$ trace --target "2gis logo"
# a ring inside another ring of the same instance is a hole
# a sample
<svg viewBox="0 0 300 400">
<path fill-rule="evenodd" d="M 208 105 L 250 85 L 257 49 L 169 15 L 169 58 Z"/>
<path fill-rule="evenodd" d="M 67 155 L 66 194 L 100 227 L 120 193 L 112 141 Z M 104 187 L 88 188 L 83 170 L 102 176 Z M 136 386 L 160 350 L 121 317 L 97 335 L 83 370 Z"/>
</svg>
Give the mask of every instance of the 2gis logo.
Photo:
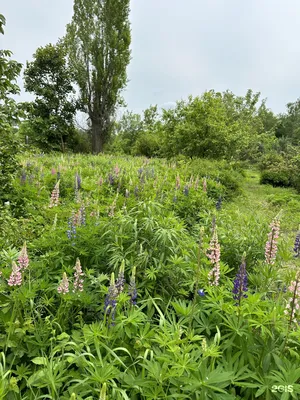
<svg viewBox="0 0 300 400">
<path fill-rule="evenodd" d="M 274 394 L 276 392 L 283 393 L 292 393 L 293 391 L 293 385 L 273 385 L 271 390 Z"/>
</svg>

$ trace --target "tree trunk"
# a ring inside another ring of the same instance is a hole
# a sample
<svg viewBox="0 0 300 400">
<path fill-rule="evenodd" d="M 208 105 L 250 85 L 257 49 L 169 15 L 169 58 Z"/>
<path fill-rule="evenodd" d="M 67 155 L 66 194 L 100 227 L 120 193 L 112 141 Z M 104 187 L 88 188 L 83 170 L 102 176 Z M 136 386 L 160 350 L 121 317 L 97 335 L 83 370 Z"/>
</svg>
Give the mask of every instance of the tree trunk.
<svg viewBox="0 0 300 400">
<path fill-rule="evenodd" d="M 93 154 L 97 154 L 103 152 L 103 147 L 104 143 L 103 138 L 103 132 L 101 124 L 99 121 L 92 120 L 92 150 Z"/>
</svg>

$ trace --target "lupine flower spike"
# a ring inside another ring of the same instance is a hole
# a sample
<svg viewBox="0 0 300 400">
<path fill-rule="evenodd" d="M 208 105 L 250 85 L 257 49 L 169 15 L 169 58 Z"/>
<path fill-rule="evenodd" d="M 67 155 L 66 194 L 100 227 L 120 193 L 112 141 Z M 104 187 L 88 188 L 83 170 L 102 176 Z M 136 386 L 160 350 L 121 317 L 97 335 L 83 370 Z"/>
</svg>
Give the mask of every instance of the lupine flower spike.
<svg viewBox="0 0 300 400">
<path fill-rule="evenodd" d="M 8 281 L 8 285 L 11 286 L 20 286 L 22 283 L 22 274 L 21 274 L 19 266 L 13 261 L 12 264 L 12 271 L 10 277 Z"/>
<path fill-rule="evenodd" d="M 64 295 L 69 292 L 69 281 L 67 276 L 65 272 L 64 271 L 62 280 L 61 282 L 57 289 L 58 293 L 60 293 Z"/>
<path fill-rule="evenodd" d="M 294 248 L 294 256 L 295 258 L 299 258 L 300 254 L 300 225 L 295 239 Z"/>
<path fill-rule="evenodd" d="M 76 291 L 82 292 L 83 290 L 83 282 L 84 282 L 82 278 L 84 276 L 84 272 L 83 274 L 82 269 L 79 258 L 77 258 L 75 267 L 73 268 L 75 269 L 74 276 L 74 284 L 73 293 L 78 292 Z"/>
<path fill-rule="evenodd" d="M 118 295 L 123 292 L 125 284 L 124 269 L 125 271 L 125 261 L 123 260 L 120 267 L 118 277 L 116 281 L 116 290 L 117 288 Z"/>
<path fill-rule="evenodd" d="M 294 282 L 293 280 L 288 288 L 288 291 L 292 293 L 292 297 L 290 297 L 286 306 L 286 310 L 283 312 L 287 315 L 289 315 L 289 326 L 291 326 L 292 322 L 297 323 L 297 315 L 295 314 L 299 314 L 300 306 L 299 307 L 300 293 L 300 272 L 298 272 L 296 276 L 296 278 Z"/>
<path fill-rule="evenodd" d="M 268 235 L 268 240 L 265 247 L 265 260 L 268 265 L 272 265 L 275 263 L 277 251 L 277 246 L 280 230 L 280 221 L 277 215 L 271 223 L 270 226 L 271 229 Z"/>
<path fill-rule="evenodd" d="M 206 192 L 207 192 L 207 182 L 205 177 L 203 180 L 203 191 Z"/>
<path fill-rule="evenodd" d="M 239 268 L 239 270 L 234 281 L 233 296 L 234 300 L 238 301 L 235 305 L 240 306 L 242 297 L 243 298 L 247 298 L 248 297 L 246 293 L 248 291 L 247 284 L 248 283 L 247 279 L 246 264 L 245 258 L 246 256 L 244 252 L 242 263 Z"/>
<path fill-rule="evenodd" d="M 23 270 L 27 269 L 29 264 L 29 260 L 27 252 L 26 242 L 24 242 L 24 243 L 19 256 L 18 259 L 18 263 L 20 271 L 21 270 L 23 269 Z"/>
<path fill-rule="evenodd" d="M 136 271 L 136 267 L 133 267 L 132 273 L 129 285 L 129 291 L 130 301 L 131 305 L 136 305 L 137 297 L 136 280 L 135 281 Z"/>
<path fill-rule="evenodd" d="M 55 206 L 58 206 L 59 198 L 59 185 L 60 181 L 58 180 L 52 192 L 50 200 L 49 208 L 51 208 Z"/>
<path fill-rule="evenodd" d="M 211 238 L 210 246 L 207 252 L 207 256 L 210 260 L 213 265 L 213 267 L 209 273 L 208 275 L 208 279 L 211 286 L 218 286 L 219 282 L 220 272 L 220 246 L 218 242 L 217 229 L 217 227 L 215 226 L 212 239 Z"/>
<path fill-rule="evenodd" d="M 106 315 L 111 316 L 112 321 L 114 321 L 115 317 L 115 313 L 117 302 L 118 292 L 115 283 L 115 277 L 113 272 L 111 276 L 110 284 L 107 295 L 105 299 L 104 312 Z"/>
</svg>

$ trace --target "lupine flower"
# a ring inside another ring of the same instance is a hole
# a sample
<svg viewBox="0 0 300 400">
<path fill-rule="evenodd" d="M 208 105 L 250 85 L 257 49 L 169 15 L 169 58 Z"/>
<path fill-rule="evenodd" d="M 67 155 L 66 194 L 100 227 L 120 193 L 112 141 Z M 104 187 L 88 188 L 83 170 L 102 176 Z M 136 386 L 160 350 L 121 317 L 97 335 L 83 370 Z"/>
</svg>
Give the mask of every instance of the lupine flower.
<svg viewBox="0 0 300 400">
<path fill-rule="evenodd" d="M 202 296 L 206 296 L 205 295 L 204 289 L 199 289 L 197 292 L 199 296 L 204 297 Z"/>
<path fill-rule="evenodd" d="M 127 188 L 125 191 L 125 197 L 128 198 L 130 194 Z"/>
<path fill-rule="evenodd" d="M 222 198 L 220 195 L 216 204 L 216 209 L 219 210 L 221 209 L 222 203 Z"/>
<path fill-rule="evenodd" d="M 268 240 L 266 244 L 265 251 L 265 260 L 267 264 L 272 265 L 275 263 L 276 256 L 277 252 L 277 244 L 279 236 L 280 228 L 280 221 L 277 217 L 271 222 L 270 227 L 271 229 L 268 235 Z"/>
<path fill-rule="evenodd" d="M 112 204 L 109 208 L 108 215 L 109 217 L 113 217 L 114 215 L 115 210 L 116 206 L 116 198 L 115 198 Z"/>
<path fill-rule="evenodd" d="M 247 284 L 247 276 L 246 267 L 245 254 L 242 261 L 242 263 L 239 268 L 239 270 L 234 281 L 233 296 L 233 297 L 237 302 L 236 306 L 237 305 L 241 305 L 240 304 L 242 297 L 246 298 L 248 297 L 246 293 L 244 293 L 248 291 Z"/>
<path fill-rule="evenodd" d="M 75 269 L 74 276 L 74 284 L 73 293 L 75 293 L 77 291 L 82 292 L 83 290 L 83 279 L 80 277 L 84 276 L 84 272 L 83 274 L 82 269 L 79 258 L 77 258 L 75 267 L 73 268 Z"/>
<path fill-rule="evenodd" d="M 115 172 L 116 176 L 118 176 L 120 172 L 120 169 L 117 164 L 114 169 L 114 174 Z"/>
<path fill-rule="evenodd" d="M 20 270 L 24 269 L 28 269 L 27 268 L 29 264 L 29 260 L 27 252 L 26 242 L 24 242 L 24 243 L 19 256 L 18 261 L 19 266 Z"/>
<path fill-rule="evenodd" d="M 216 227 L 215 227 L 208 251 L 207 252 L 207 256 L 210 260 L 213 265 L 213 267 L 209 273 L 208 276 L 209 282 L 211 286 L 218 286 L 219 282 L 220 272 L 220 246 L 218 242 L 217 230 Z"/>
<path fill-rule="evenodd" d="M 206 192 L 207 192 L 207 182 L 205 177 L 203 180 L 203 191 Z"/>
<path fill-rule="evenodd" d="M 22 185 L 24 185 L 26 181 L 26 173 L 23 169 L 20 181 Z"/>
<path fill-rule="evenodd" d="M 112 273 L 111 276 L 110 284 L 107 295 L 105 299 L 104 310 L 105 315 L 107 315 L 111 316 L 112 321 L 114 321 L 116 308 L 117 302 L 118 292 L 115 284 L 115 280 L 114 273 Z"/>
<path fill-rule="evenodd" d="M 176 203 L 177 202 L 177 198 L 176 194 L 173 198 L 173 202 Z"/>
<path fill-rule="evenodd" d="M 119 295 L 124 289 L 125 283 L 125 279 L 124 274 L 125 264 L 124 259 L 121 264 L 119 272 L 118 277 L 115 284 L 118 294 Z"/>
<path fill-rule="evenodd" d="M 49 208 L 52 208 L 53 206 L 57 206 L 59 201 L 59 185 L 60 181 L 58 181 L 55 186 L 52 192 L 50 201 Z"/>
<path fill-rule="evenodd" d="M 79 225 L 84 225 L 82 226 L 86 225 L 86 216 L 85 207 L 86 206 L 82 205 L 79 210 Z"/>
<path fill-rule="evenodd" d="M 129 289 L 128 293 L 130 297 L 130 301 L 131 305 L 136 305 L 137 295 L 136 283 L 135 279 L 136 271 L 136 267 L 133 267 L 131 278 L 130 277 Z"/>
<path fill-rule="evenodd" d="M 300 256 L 300 231 L 298 231 L 298 232 L 295 239 L 294 248 L 294 257 L 297 258 Z"/>
<path fill-rule="evenodd" d="M 8 280 L 8 285 L 11 286 L 20 286 L 22 283 L 22 275 L 20 271 L 20 268 L 13 260 L 12 265 L 12 271 L 9 279 Z"/>
<path fill-rule="evenodd" d="M 73 240 L 72 246 L 73 245 L 75 245 L 75 243 L 74 241 L 76 238 L 76 222 L 74 222 L 75 217 L 74 214 L 75 213 L 72 213 L 72 217 L 70 217 L 68 221 L 68 225 L 69 229 L 67 231 L 67 235 L 70 240 Z"/>
<path fill-rule="evenodd" d="M 208 347 L 207 348 L 207 343 L 206 338 L 203 338 L 201 345 L 203 352 L 206 352 Z"/>
<path fill-rule="evenodd" d="M 189 189 L 188 185 L 185 185 L 183 192 L 185 196 L 188 196 L 189 194 Z"/>
<path fill-rule="evenodd" d="M 69 292 L 69 281 L 67 276 L 65 272 L 64 271 L 62 280 L 61 282 L 57 289 L 58 293 L 60 293 L 64 295 Z"/>
<path fill-rule="evenodd" d="M 135 197 L 138 197 L 139 193 L 139 188 L 136 186 L 134 190 L 134 193 Z"/>
<path fill-rule="evenodd" d="M 110 173 L 109 173 L 108 177 L 108 181 L 111 186 L 114 184 L 115 180 L 114 176 Z"/>
<path fill-rule="evenodd" d="M 56 174 L 56 171 L 53 167 L 51 170 L 51 174 L 54 175 Z"/>
<path fill-rule="evenodd" d="M 288 291 L 292 293 L 292 297 L 290 297 L 286 306 L 286 308 L 284 312 L 285 314 L 290 316 L 289 320 L 289 324 L 290 326 L 292 322 L 297 323 L 296 314 L 299 314 L 300 306 L 299 307 L 300 291 L 300 272 L 298 272 L 295 279 L 296 280 L 291 282 L 289 288 L 288 286 Z"/>
<path fill-rule="evenodd" d="M 180 188 L 180 177 L 178 174 L 176 177 L 176 189 L 179 190 Z"/>
<path fill-rule="evenodd" d="M 102 186 L 103 182 L 103 178 L 101 177 L 100 177 L 98 182 L 99 186 Z"/>
<path fill-rule="evenodd" d="M 199 176 L 197 176 L 197 177 L 194 184 L 194 189 L 197 190 L 199 185 Z"/>
<path fill-rule="evenodd" d="M 144 171 L 144 169 L 143 168 L 139 168 L 138 170 L 138 174 L 139 178 L 141 177 Z"/>
</svg>

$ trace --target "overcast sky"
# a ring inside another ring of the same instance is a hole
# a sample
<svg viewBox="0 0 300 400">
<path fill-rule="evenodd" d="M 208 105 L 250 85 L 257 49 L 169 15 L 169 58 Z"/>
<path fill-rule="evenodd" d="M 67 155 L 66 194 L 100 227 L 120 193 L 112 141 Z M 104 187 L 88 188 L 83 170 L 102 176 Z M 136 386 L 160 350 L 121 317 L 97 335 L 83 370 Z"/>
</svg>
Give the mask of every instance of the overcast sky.
<svg viewBox="0 0 300 400">
<path fill-rule="evenodd" d="M 300 0 L 143 0 L 131 0 L 132 43 L 132 60 L 128 69 L 129 83 L 124 95 L 130 110 L 140 112 L 151 104 L 162 106 L 172 105 L 176 100 L 186 99 L 189 94 L 196 96 L 211 88 L 221 92 L 228 89 L 239 95 L 245 94 L 248 88 L 261 92 L 263 98 L 267 98 L 267 105 L 277 113 L 285 111 L 285 105 L 296 100 L 300 95 Z M 1 0 L 0 12 L 6 17 L 7 23 L 4 36 L 0 37 L 0 47 L 13 51 L 15 59 L 22 63 L 32 59 L 32 55 L 38 47 L 54 42 L 65 33 L 65 25 L 70 22 L 73 12 L 73 0 Z M 30 100 L 29 94 L 22 92 L 20 100 Z"/>
</svg>

